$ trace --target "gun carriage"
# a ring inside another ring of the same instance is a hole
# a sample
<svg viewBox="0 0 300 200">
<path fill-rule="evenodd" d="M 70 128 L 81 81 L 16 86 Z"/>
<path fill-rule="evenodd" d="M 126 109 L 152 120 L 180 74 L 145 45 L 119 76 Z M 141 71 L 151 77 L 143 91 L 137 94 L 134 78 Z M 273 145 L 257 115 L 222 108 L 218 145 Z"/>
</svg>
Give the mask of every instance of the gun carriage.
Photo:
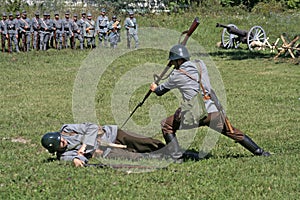
<svg viewBox="0 0 300 200">
<path fill-rule="evenodd" d="M 222 27 L 223 29 L 221 39 L 221 43 L 222 47 L 229 49 L 230 48 L 238 48 L 241 43 L 246 44 L 247 44 L 250 51 L 254 51 L 255 47 L 260 46 L 260 47 L 266 44 L 267 42 L 266 32 L 264 30 L 261 26 L 254 26 L 248 31 L 238 29 L 237 25 L 231 24 L 225 25 L 217 23 L 215 27 Z"/>
</svg>

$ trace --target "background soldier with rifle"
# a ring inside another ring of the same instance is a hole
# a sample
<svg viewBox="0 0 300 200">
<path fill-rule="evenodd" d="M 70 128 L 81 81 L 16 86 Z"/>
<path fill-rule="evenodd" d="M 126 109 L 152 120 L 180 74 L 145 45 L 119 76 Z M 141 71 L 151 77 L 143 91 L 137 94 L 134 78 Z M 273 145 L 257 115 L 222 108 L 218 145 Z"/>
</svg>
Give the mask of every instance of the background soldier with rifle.
<svg viewBox="0 0 300 200">
<path fill-rule="evenodd" d="M 55 48 L 61 50 L 59 49 L 63 49 L 62 48 L 63 37 L 62 36 L 64 31 L 63 28 L 62 20 L 59 17 L 59 13 L 57 12 L 54 13 L 55 17 L 53 21 L 54 31 L 54 36 Z"/>
<path fill-rule="evenodd" d="M 41 23 L 42 23 L 40 18 L 39 15 L 40 15 L 39 11 L 36 11 L 35 13 L 35 17 L 31 19 L 32 23 L 32 28 L 33 40 L 32 38 L 33 44 L 33 49 L 39 50 L 37 49 L 39 49 L 40 37 L 40 33 Z"/>
<path fill-rule="evenodd" d="M 92 18 L 92 14 L 89 12 L 87 15 L 87 20 L 85 21 L 84 28 L 84 35 L 87 41 L 87 48 L 94 48 L 96 47 L 95 42 L 96 30 L 95 32 L 96 25 L 95 21 Z"/>
<path fill-rule="evenodd" d="M 42 19 L 41 20 L 40 43 L 40 50 L 47 50 L 47 47 L 49 43 L 51 31 L 53 30 L 53 24 L 48 17 L 49 15 L 46 11 L 44 14 L 44 18 Z"/>
<path fill-rule="evenodd" d="M 73 48 L 76 48 L 76 39 L 78 39 L 80 43 L 80 49 L 83 50 L 83 44 L 84 40 L 83 39 L 82 30 L 83 24 L 81 20 L 78 20 L 77 16 L 79 15 L 75 14 L 73 16 L 73 35 L 74 33 L 73 40 Z"/>
<path fill-rule="evenodd" d="M 30 49 L 31 36 L 32 26 L 31 20 L 28 17 L 27 19 L 27 15 L 26 11 L 23 11 L 22 14 L 22 16 L 19 22 L 20 28 L 19 26 L 20 33 L 21 31 L 22 43 L 23 51 L 29 51 Z"/>
<path fill-rule="evenodd" d="M 112 22 L 111 20 L 109 24 L 108 23 L 108 28 L 109 32 L 108 33 L 110 42 L 110 46 L 113 48 L 116 48 L 117 47 L 117 43 L 119 42 L 120 35 L 120 31 L 121 27 L 120 20 L 117 20 L 117 17 L 114 15 L 112 18 Z"/>
<path fill-rule="evenodd" d="M 9 15 L 9 19 L 7 21 L 7 32 L 8 42 L 8 46 L 9 52 L 12 52 L 12 42 L 14 42 L 16 52 L 19 52 L 18 39 L 18 21 L 16 20 L 14 20 L 13 15 L 11 12 Z"/>
<path fill-rule="evenodd" d="M 99 16 L 98 17 L 96 21 L 96 29 L 98 36 L 99 42 L 99 46 L 102 46 L 102 40 L 104 43 L 105 48 L 107 45 L 107 36 L 109 20 L 107 16 L 106 15 L 106 11 L 103 7 L 101 10 L 101 15 Z"/>
<path fill-rule="evenodd" d="M 105 158 L 125 158 L 129 159 L 150 158 L 159 158 L 159 155 L 149 154 L 166 146 L 161 141 L 121 130 L 115 125 L 108 125 L 100 126 L 90 123 L 84 123 L 82 124 L 67 124 L 63 125 L 59 132 L 51 132 L 44 135 L 41 140 L 42 146 L 47 149 L 49 153 L 56 154 L 58 160 L 71 161 L 78 167 L 82 167 L 87 164 L 88 160 L 94 156 L 101 156 Z"/>
<path fill-rule="evenodd" d="M 1 44 L 2 52 L 5 52 L 5 44 L 7 37 L 6 38 L 7 34 L 7 26 L 6 21 L 7 16 L 5 12 L 3 12 L 2 15 L 2 20 L 0 22 L 0 28 L 1 40 Z"/>
<path fill-rule="evenodd" d="M 65 20 L 64 18 L 62 22 L 63 26 L 63 44 L 64 48 L 69 48 L 68 41 L 71 47 L 71 37 L 73 37 L 72 26 L 72 22 L 69 18 L 70 14 L 68 10 L 65 14 Z"/>
<path fill-rule="evenodd" d="M 135 42 L 135 48 L 138 48 L 139 43 L 138 40 L 138 27 L 136 18 L 134 17 L 134 13 L 133 11 L 129 11 L 129 17 L 125 19 L 124 26 L 126 28 L 127 32 L 127 47 L 130 48 L 131 48 L 131 39 L 133 38 Z"/>
<path fill-rule="evenodd" d="M 239 143 L 248 150 L 255 155 L 262 156 L 269 156 L 270 154 L 261 148 L 249 137 L 236 128 L 231 125 L 220 103 L 211 87 L 207 69 L 203 61 L 200 60 L 196 61 L 190 61 L 190 55 L 186 47 L 180 44 L 171 47 L 169 54 L 169 59 L 172 65 L 174 65 L 174 70 L 167 81 L 159 86 L 155 83 L 152 83 L 150 87 L 151 91 L 160 96 L 175 88 L 179 89 L 185 102 L 194 103 L 200 103 L 191 101 L 199 94 L 201 94 L 200 101 L 204 101 L 206 111 L 207 115 L 203 117 L 193 125 L 189 127 L 184 124 L 183 121 L 186 117 L 186 112 L 183 112 L 182 108 L 178 108 L 175 113 L 175 114 L 165 119 L 161 123 L 163 136 L 167 144 L 170 144 L 170 154 L 175 158 L 180 158 L 182 155 L 176 136 L 176 131 L 181 128 L 183 129 L 194 128 L 202 126 L 207 126 L 232 139 Z"/>
</svg>

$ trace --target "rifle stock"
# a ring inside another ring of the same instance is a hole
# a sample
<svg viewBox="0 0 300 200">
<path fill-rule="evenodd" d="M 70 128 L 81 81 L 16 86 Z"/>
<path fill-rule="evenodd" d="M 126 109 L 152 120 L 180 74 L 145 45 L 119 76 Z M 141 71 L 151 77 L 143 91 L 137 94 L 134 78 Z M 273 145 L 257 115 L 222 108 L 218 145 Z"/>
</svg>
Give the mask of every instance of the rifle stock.
<svg viewBox="0 0 300 200">
<path fill-rule="evenodd" d="M 179 41 L 180 44 L 185 45 L 186 45 L 187 42 L 190 36 L 191 36 L 198 26 L 200 22 L 198 17 L 196 17 L 191 25 L 189 29 L 181 33 L 183 34 L 181 35 L 186 34 L 185 38 L 184 39 L 182 42 Z M 142 101 L 140 102 L 139 103 L 131 113 L 127 119 L 126 120 L 121 127 L 122 129 L 128 121 L 139 107 L 141 107 L 149 96 L 150 96 L 152 92 L 149 88 L 149 90 L 145 96 L 144 97 Z M 172 65 L 171 61 L 169 61 L 167 65 L 160 75 L 155 78 L 157 79 L 153 82 L 156 84 L 158 84 L 167 72 Z"/>
</svg>

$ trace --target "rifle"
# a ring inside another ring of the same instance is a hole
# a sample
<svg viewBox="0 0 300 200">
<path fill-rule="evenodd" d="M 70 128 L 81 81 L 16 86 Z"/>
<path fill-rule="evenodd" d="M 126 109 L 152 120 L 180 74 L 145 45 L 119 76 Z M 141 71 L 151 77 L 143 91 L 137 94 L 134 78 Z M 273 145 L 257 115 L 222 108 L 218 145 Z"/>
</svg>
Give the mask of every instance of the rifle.
<svg viewBox="0 0 300 200">
<path fill-rule="evenodd" d="M 191 25 L 189 29 L 183 32 L 182 33 L 179 39 L 179 43 L 183 45 L 186 45 L 187 41 L 192 34 L 196 29 L 198 26 L 200 22 L 198 17 L 196 17 Z M 131 113 L 127 119 L 126 120 L 121 127 L 121 129 L 122 129 L 135 112 L 138 108 L 142 106 L 146 100 L 150 95 L 152 92 L 153 91 L 149 90 L 141 102 L 139 102 L 139 103 Z M 156 77 L 154 81 L 155 85 L 156 83 L 157 85 L 164 76 L 172 65 L 171 61 L 169 61 L 167 65 L 160 75 L 158 77 L 156 74 Z M 184 35 L 185 33 L 186 35 L 183 41 L 181 43 L 180 40 L 182 35 Z"/>
<path fill-rule="evenodd" d="M 54 30 L 54 36 L 53 34 L 55 45 L 55 49 L 57 49 L 57 43 L 56 34 L 56 30 Z"/>
<path fill-rule="evenodd" d="M 212 101 L 213 101 L 217 108 L 220 113 L 222 120 L 225 125 L 227 130 L 229 130 L 231 134 L 234 134 L 234 131 L 232 126 L 229 120 L 226 115 L 225 110 L 224 110 L 222 105 L 219 100 L 214 90 L 212 88 L 210 92 L 210 97 Z"/>
<path fill-rule="evenodd" d="M 1 41 L 2 51 L 4 54 L 5 50 L 5 37 L 3 33 L 1 33 Z"/>
<path fill-rule="evenodd" d="M 26 42 L 27 44 L 26 38 L 27 40 L 26 35 L 26 30 L 25 33 L 22 33 L 22 41 L 23 51 L 25 52 L 27 48 L 27 47 L 26 44 L 27 46 Z"/>
<path fill-rule="evenodd" d="M 12 49 L 10 42 L 11 42 L 10 39 L 10 34 L 8 32 L 8 52 L 11 53 L 11 47 Z"/>
<path fill-rule="evenodd" d="M 130 169 L 149 169 L 147 170 L 151 169 L 153 170 L 156 169 L 168 169 L 165 167 L 159 167 L 151 166 L 141 165 L 125 164 L 107 164 L 99 163 L 97 164 L 84 164 L 84 167 L 91 167 L 104 168 L 121 169 L 125 169 L 123 168 Z"/>
<path fill-rule="evenodd" d="M 66 45 L 65 47 L 66 43 L 65 38 L 65 33 L 63 32 L 62 36 L 63 48 L 66 48 Z"/>
</svg>

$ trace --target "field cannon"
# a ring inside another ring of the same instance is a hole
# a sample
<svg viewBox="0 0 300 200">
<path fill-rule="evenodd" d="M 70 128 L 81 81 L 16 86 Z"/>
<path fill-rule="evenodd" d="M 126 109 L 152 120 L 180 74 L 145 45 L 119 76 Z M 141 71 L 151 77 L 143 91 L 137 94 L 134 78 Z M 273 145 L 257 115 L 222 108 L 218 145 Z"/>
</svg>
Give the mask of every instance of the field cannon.
<svg viewBox="0 0 300 200">
<path fill-rule="evenodd" d="M 229 49 L 230 48 L 238 48 L 238 47 L 241 43 L 249 45 L 248 46 L 249 50 L 253 51 L 256 47 L 260 47 L 266 44 L 267 42 L 266 34 L 263 28 L 259 26 L 254 26 L 248 31 L 238 29 L 237 25 L 231 24 L 225 25 L 217 23 L 215 27 L 220 27 L 224 28 L 222 32 L 221 43 L 222 47 Z"/>
</svg>

